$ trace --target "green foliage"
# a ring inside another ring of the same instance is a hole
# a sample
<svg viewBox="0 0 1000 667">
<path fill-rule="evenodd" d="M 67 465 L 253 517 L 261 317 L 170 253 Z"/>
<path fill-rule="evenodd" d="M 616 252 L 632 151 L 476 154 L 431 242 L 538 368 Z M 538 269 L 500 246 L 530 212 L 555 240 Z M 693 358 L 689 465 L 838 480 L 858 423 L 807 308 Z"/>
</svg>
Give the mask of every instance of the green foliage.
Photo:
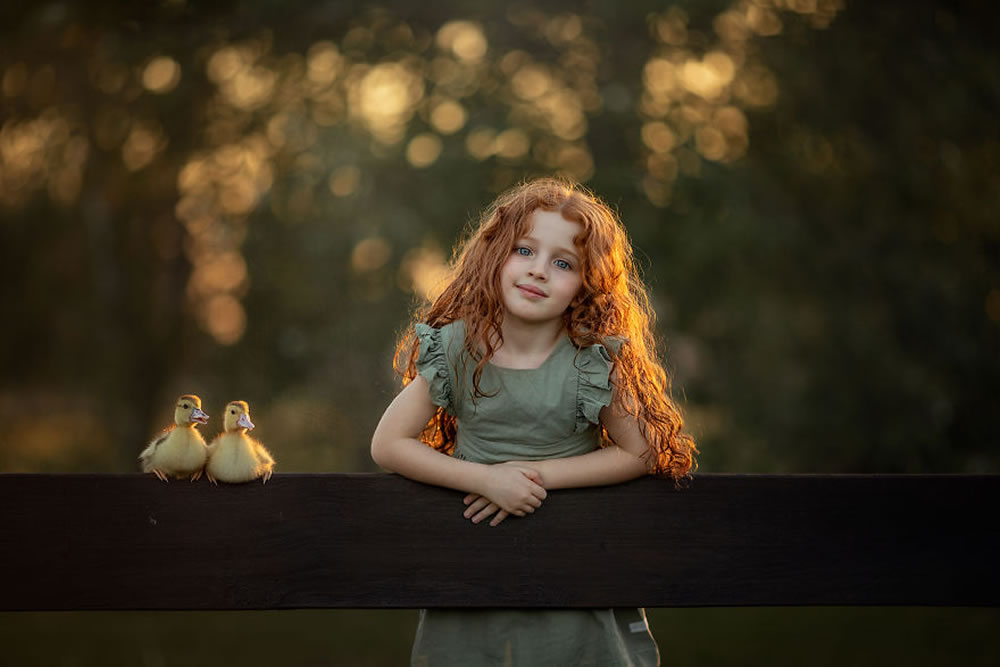
<svg viewBox="0 0 1000 667">
<path fill-rule="evenodd" d="M 619 7 L 615 5 L 435 4 L 223 3 L 208 9 L 177 1 L 130 11 L 112 4 L 57 3 L 8 11 L 0 35 L 0 265 L 4 266 L 0 414 L 8 430 L 0 450 L 0 470 L 130 470 L 146 439 L 169 421 L 174 396 L 195 391 L 214 416 L 228 400 L 246 399 L 281 471 L 371 471 L 366 445 L 379 415 L 396 390 L 389 363 L 394 337 L 467 223 L 506 185 L 534 174 L 562 173 L 579 178 L 619 210 L 645 267 L 674 384 L 702 449 L 701 471 L 949 472 L 998 470 L 993 398 L 1000 375 L 1000 290 L 996 116 L 1000 94 L 997 58 L 976 12 L 879 4 L 734 2 Z"/>
</svg>

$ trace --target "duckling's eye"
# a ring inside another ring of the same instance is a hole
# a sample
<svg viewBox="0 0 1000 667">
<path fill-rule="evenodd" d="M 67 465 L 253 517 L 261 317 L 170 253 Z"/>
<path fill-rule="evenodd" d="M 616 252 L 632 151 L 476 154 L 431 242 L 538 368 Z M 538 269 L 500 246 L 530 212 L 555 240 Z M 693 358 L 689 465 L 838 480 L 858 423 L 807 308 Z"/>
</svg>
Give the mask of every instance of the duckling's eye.
<svg viewBox="0 0 1000 667">
<path fill-rule="evenodd" d="M 185 404 L 182 404 L 182 408 L 184 409 L 188 409 L 190 407 L 187 403 L 183 403 Z"/>
<path fill-rule="evenodd" d="M 237 412 L 233 409 L 234 410 L 230 410 L 230 414 L 235 415 L 236 413 Z"/>
</svg>

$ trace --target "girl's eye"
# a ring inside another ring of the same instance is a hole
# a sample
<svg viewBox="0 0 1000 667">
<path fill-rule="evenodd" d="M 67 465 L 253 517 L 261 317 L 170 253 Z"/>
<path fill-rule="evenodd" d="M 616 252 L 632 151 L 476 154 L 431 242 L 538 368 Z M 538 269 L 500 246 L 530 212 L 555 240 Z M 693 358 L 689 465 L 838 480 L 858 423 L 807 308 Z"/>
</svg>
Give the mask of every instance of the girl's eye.
<svg viewBox="0 0 1000 667">
<path fill-rule="evenodd" d="M 573 268 L 567 261 L 559 259 L 554 262 L 557 267 L 564 270 L 569 270 Z"/>
<path fill-rule="evenodd" d="M 519 247 L 515 249 L 517 253 L 522 256 L 529 256 L 531 255 L 531 251 L 529 248 L 523 247 Z"/>
</svg>

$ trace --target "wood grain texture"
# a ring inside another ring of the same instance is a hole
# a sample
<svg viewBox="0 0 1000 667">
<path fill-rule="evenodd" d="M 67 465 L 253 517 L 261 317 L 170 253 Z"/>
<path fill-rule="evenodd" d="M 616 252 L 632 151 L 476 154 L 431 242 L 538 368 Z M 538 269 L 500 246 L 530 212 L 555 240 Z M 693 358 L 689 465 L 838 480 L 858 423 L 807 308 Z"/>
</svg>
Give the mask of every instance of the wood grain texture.
<svg viewBox="0 0 1000 667">
<path fill-rule="evenodd" d="M 267 483 L 214 486 L 204 481 L 163 483 L 148 475 L 0 475 L 0 610 L 245 609 L 407 607 L 549 607 L 805 605 L 1000 605 L 1000 533 L 994 509 L 1000 505 L 1000 476 L 697 475 L 683 490 L 661 480 L 645 479 L 613 487 L 552 492 L 537 514 L 492 528 L 462 519 L 462 494 L 383 474 L 280 474 Z"/>
</svg>

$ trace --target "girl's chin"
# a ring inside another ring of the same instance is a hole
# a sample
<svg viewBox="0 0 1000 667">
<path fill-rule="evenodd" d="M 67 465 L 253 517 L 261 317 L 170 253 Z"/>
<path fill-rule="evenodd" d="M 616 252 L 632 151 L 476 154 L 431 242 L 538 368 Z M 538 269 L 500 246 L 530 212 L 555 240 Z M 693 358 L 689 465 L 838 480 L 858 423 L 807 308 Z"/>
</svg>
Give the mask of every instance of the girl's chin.
<svg viewBox="0 0 1000 667">
<path fill-rule="evenodd" d="M 555 322 L 562 323 L 562 313 L 553 314 L 525 308 L 511 308 L 507 307 L 505 310 L 505 320 L 519 322 L 524 324 L 539 325 L 549 324 Z"/>
</svg>

